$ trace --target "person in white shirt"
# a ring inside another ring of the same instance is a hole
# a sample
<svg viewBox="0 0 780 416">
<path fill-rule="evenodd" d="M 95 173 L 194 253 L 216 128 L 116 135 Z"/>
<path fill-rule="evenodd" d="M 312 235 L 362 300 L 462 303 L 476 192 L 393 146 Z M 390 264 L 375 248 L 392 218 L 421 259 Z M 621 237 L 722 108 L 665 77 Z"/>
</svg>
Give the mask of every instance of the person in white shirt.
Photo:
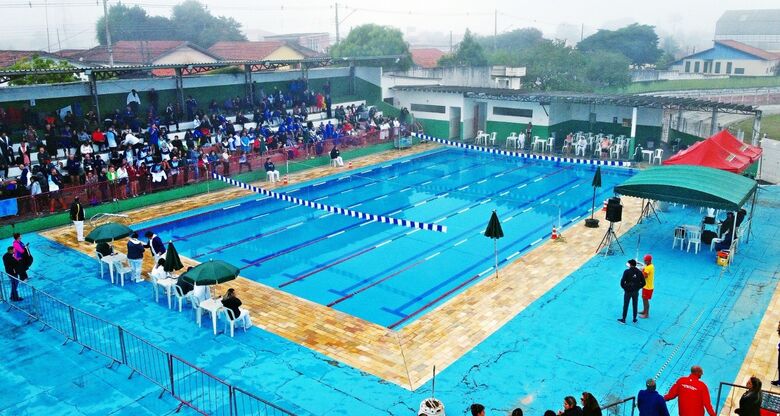
<svg viewBox="0 0 780 416">
<path fill-rule="evenodd" d="M 157 281 L 165 279 L 171 277 L 169 273 L 164 270 L 165 258 L 160 258 L 152 270 L 150 276 L 153 281 Z"/>
<path fill-rule="evenodd" d="M 133 112 L 137 114 L 140 107 L 141 102 L 140 97 L 136 91 L 135 89 L 132 89 L 130 93 L 128 93 L 126 101 L 126 105 L 127 105 L 131 108 Z"/>
</svg>

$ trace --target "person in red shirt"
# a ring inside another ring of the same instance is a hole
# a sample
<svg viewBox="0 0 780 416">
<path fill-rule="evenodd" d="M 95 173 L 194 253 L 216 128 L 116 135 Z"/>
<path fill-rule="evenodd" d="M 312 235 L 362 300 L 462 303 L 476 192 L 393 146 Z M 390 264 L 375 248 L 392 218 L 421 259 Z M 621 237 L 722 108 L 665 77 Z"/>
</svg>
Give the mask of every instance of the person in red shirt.
<svg viewBox="0 0 780 416">
<path fill-rule="evenodd" d="M 692 366 L 690 375 L 679 379 L 664 397 L 665 401 L 669 401 L 678 398 L 679 416 L 703 416 L 705 409 L 709 416 L 716 416 L 712 406 L 709 391 L 707 385 L 699 379 L 703 374 L 702 368 L 698 366 Z"/>
</svg>

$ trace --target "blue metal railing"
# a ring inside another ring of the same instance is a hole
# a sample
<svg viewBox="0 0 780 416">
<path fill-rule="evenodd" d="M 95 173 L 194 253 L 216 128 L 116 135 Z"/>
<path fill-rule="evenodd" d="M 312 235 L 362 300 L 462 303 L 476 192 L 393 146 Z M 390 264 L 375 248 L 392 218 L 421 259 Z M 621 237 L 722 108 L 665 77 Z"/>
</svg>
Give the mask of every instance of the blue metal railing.
<svg viewBox="0 0 780 416">
<path fill-rule="evenodd" d="M 601 407 L 602 414 L 606 415 L 615 416 L 633 416 L 636 407 L 635 404 L 635 397 L 632 396 L 616 402 L 612 403 L 606 405 Z"/>
<path fill-rule="evenodd" d="M 232 385 L 179 357 L 167 352 L 118 325 L 67 304 L 51 295 L 38 289 L 27 283 L 0 271 L 0 301 L 7 303 L 9 310 L 15 310 L 27 316 L 29 323 L 39 323 L 43 325 L 42 330 L 49 327 L 64 336 L 66 340 L 82 346 L 84 350 L 90 350 L 111 360 L 109 367 L 119 363 L 131 369 L 130 377 L 137 373 L 161 388 L 160 398 L 166 392 L 179 401 L 179 409 L 186 405 L 202 415 L 227 416 L 249 415 L 258 416 L 294 415 L 293 413 Z M 11 284 L 14 280 L 17 286 L 17 294 L 23 300 L 10 302 Z"/>
</svg>

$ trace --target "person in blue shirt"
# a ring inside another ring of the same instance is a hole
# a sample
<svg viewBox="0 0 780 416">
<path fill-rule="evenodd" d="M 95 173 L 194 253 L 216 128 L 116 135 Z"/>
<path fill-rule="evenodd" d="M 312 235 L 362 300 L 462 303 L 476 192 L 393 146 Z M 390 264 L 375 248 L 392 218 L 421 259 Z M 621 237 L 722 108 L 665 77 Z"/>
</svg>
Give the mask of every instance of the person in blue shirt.
<svg viewBox="0 0 780 416">
<path fill-rule="evenodd" d="M 161 238 L 157 235 L 151 231 L 147 231 L 144 236 L 148 239 L 148 243 L 145 246 L 149 248 L 155 260 L 155 263 L 161 258 L 165 257 L 166 250 L 165 246 Z"/>
<path fill-rule="evenodd" d="M 153 124 L 149 127 L 148 131 L 149 139 L 149 144 L 155 147 L 159 145 L 159 141 L 160 133 L 158 127 L 154 124 Z"/>
<path fill-rule="evenodd" d="M 665 400 L 656 390 L 656 383 L 654 379 L 648 379 L 646 382 L 646 390 L 639 391 L 637 398 L 637 405 L 639 412 L 639 416 L 669 416 L 669 412 Z"/>
<path fill-rule="evenodd" d="M 271 158 L 266 158 L 264 166 L 268 179 L 272 184 L 279 180 L 280 174 L 278 170 L 276 170 L 274 163 L 269 159 Z"/>
</svg>

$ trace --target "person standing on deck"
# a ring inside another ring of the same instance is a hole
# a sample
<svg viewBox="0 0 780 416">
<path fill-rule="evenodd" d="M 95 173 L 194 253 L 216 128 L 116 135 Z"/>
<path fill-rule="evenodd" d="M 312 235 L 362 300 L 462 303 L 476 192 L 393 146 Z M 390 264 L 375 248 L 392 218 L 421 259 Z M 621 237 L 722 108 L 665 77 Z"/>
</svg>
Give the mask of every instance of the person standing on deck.
<svg viewBox="0 0 780 416">
<path fill-rule="evenodd" d="M 83 207 L 80 202 L 78 196 L 76 196 L 73 201 L 70 207 L 70 218 L 74 225 L 76 231 L 77 241 L 81 242 L 85 241 L 83 233 L 85 215 Z"/>
<path fill-rule="evenodd" d="M 652 298 L 654 287 L 654 264 L 652 264 L 652 257 L 649 253 L 644 256 L 644 261 L 645 265 L 642 271 L 645 279 L 645 285 L 642 290 L 643 310 L 639 312 L 639 316 L 645 319 L 649 317 L 650 305 L 650 299 Z"/>
<path fill-rule="evenodd" d="M 621 288 L 624 290 L 624 298 L 622 312 L 622 318 L 618 319 L 618 322 L 625 323 L 627 314 L 629 301 L 632 301 L 633 311 L 633 322 L 637 323 L 637 311 L 638 293 L 645 285 L 645 280 L 643 275 L 636 266 L 636 262 L 633 258 L 627 261 L 627 268 L 623 273 L 620 283 Z"/>
<path fill-rule="evenodd" d="M 666 402 L 678 398 L 679 416 L 703 416 L 705 411 L 711 416 L 716 416 L 712 406 L 709 391 L 707 385 L 700 380 L 703 374 L 703 369 L 699 366 L 692 366 L 690 376 L 680 377 L 664 397 Z"/>
</svg>

